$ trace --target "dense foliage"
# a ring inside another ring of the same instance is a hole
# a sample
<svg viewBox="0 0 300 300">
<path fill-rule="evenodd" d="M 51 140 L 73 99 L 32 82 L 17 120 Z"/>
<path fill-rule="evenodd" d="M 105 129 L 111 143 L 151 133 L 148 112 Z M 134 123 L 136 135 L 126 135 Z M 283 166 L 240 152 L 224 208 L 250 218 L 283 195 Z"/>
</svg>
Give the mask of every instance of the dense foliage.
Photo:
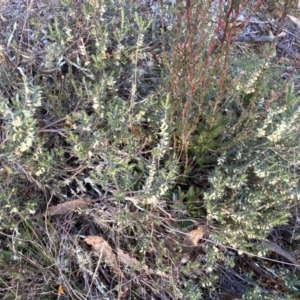
<svg viewBox="0 0 300 300">
<path fill-rule="evenodd" d="M 62 0 L 41 5 L 36 1 L 24 7 L 9 2 L 2 13 L 3 35 L 0 39 L 0 264 L 0 299 L 205 299 L 297 299 L 299 292 L 299 266 L 295 257 L 299 241 L 299 142 L 300 106 L 295 86 L 299 77 L 296 60 L 279 57 L 275 42 L 257 46 L 235 43 L 234 38 L 240 34 L 236 16 L 240 14 L 254 16 L 262 14 L 271 19 L 274 10 L 258 1 L 230 1 L 227 5 L 212 1 L 191 1 L 189 6 L 161 1 L 157 2 L 96 0 L 82 1 Z M 278 35 L 284 14 L 293 11 L 286 0 L 275 30 L 263 28 Z M 14 10 L 17 20 L 12 25 L 4 18 Z M 286 79 L 282 75 L 287 69 L 292 70 Z M 243 30 L 251 27 L 245 18 Z"/>
</svg>

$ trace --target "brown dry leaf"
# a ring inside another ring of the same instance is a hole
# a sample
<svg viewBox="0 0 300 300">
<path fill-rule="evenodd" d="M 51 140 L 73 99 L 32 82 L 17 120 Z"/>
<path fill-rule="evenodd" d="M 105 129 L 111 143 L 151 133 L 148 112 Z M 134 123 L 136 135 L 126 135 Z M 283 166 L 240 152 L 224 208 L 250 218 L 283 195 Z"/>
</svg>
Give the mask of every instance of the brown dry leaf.
<svg viewBox="0 0 300 300">
<path fill-rule="evenodd" d="M 123 251 L 122 249 L 118 248 L 117 249 L 118 257 L 121 262 L 127 266 L 132 266 L 136 265 L 136 266 L 140 265 L 140 263 L 137 259 L 133 258 L 128 254 Z M 153 274 L 154 272 L 153 270 L 146 265 L 142 265 L 141 267 L 142 271 L 143 269 L 147 275 Z M 166 276 L 168 275 L 163 272 L 158 271 L 156 274 L 163 277 L 168 277 Z"/>
<path fill-rule="evenodd" d="M 126 265 L 127 266 L 138 265 L 140 264 L 138 260 L 134 258 L 132 258 L 129 254 L 125 253 L 124 252 L 124 251 L 119 248 L 117 248 L 118 257 L 122 263 Z"/>
<path fill-rule="evenodd" d="M 280 255 L 285 258 L 289 261 L 293 263 L 298 269 L 300 268 L 300 264 L 296 261 L 296 259 L 289 254 L 289 253 L 284 250 L 277 244 L 273 242 L 269 241 L 265 241 L 264 243 L 267 249 Z"/>
<path fill-rule="evenodd" d="M 190 253 L 193 251 L 194 247 L 196 247 L 200 239 L 204 238 L 203 237 L 207 232 L 207 227 L 205 226 L 199 226 L 198 228 L 189 232 L 186 237 L 183 243 L 183 253 Z"/>
<path fill-rule="evenodd" d="M 59 296 L 65 293 L 64 292 L 64 291 L 62 286 L 60 284 L 57 291 L 58 296 Z"/>
<path fill-rule="evenodd" d="M 87 198 L 84 198 L 73 200 L 53 206 L 49 207 L 46 211 L 46 212 L 42 214 L 38 214 L 33 217 L 36 217 L 37 218 L 45 215 L 50 216 L 66 214 L 72 212 L 73 212 L 77 209 L 86 209 L 90 203 L 91 204 L 93 202 L 90 198 L 86 197 Z"/>
<path fill-rule="evenodd" d="M 83 241 L 87 244 L 91 246 L 92 246 L 93 252 L 93 254 L 100 257 L 100 258 L 105 260 L 105 259 L 110 263 L 116 263 L 115 255 L 114 254 L 112 249 L 108 243 L 102 237 L 98 236 L 87 236 Z"/>
<path fill-rule="evenodd" d="M 284 12 L 281 8 L 277 7 L 276 8 L 271 11 L 273 12 L 271 12 L 273 17 L 277 19 L 282 17 Z"/>
<path fill-rule="evenodd" d="M 125 278 L 125 277 L 119 267 L 114 253 L 107 241 L 105 241 L 102 237 L 98 236 L 87 236 L 83 241 L 87 244 L 91 246 L 92 246 L 94 256 L 99 256 L 100 259 L 106 260 L 108 264 L 113 270 L 116 274 L 123 278 Z"/>
<path fill-rule="evenodd" d="M 122 263 L 128 266 L 139 265 L 140 265 L 140 262 L 136 259 L 131 257 L 129 254 L 125 253 L 124 252 L 124 251 L 119 248 L 117 248 L 118 257 Z M 143 265 L 141 268 L 147 273 L 145 274 L 152 274 L 153 272 L 147 265 Z"/>
</svg>

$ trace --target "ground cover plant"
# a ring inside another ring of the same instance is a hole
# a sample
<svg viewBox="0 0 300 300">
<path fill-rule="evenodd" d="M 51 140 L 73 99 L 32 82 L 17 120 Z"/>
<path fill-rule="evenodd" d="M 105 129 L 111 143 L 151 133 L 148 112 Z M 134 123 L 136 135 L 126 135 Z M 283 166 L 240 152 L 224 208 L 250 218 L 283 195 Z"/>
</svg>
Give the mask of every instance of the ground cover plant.
<svg viewBox="0 0 300 300">
<path fill-rule="evenodd" d="M 287 299 L 299 298 L 299 146 L 299 107 L 300 22 L 296 3 L 288 1 L 190 1 L 179 3 L 164 1 L 105 0 L 13 1 L 1 1 L 0 20 L 0 187 L 0 299 Z"/>
</svg>

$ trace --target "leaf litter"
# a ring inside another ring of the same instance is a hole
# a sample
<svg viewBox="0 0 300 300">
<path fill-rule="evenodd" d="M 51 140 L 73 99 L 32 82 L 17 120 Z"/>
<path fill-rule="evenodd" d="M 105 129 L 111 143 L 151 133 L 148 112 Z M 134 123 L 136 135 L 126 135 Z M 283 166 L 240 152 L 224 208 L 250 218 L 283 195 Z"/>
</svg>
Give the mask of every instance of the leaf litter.
<svg viewBox="0 0 300 300">
<path fill-rule="evenodd" d="M 199 241 L 203 238 L 206 233 L 207 235 L 207 227 L 205 226 L 199 226 L 198 228 L 193 230 L 188 233 L 183 243 L 183 253 L 191 253 L 197 246 Z"/>
<path fill-rule="evenodd" d="M 45 213 L 38 214 L 33 216 L 33 218 L 39 218 L 43 216 L 49 216 L 62 215 L 67 214 L 73 212 L 77 209 L 81 209 L 84 210 L 94 201 L 89 198 L 85 197 L 86 198 L 82 198 L 73 200 L 59 204 L 54 206 L 48 207 Z"/>
<path fill-rule="evenodd" d="M 83 241 L 87 244 L 91 246 L 93 250 L 93 255 L 97 256 L 101 259 L 105 260 L 112 268 L 115 273 L 123 278 L 125 278 L 124 274 L 119 267 L 119 262 L 126 266 L 133 267 L 140 267 L 140 269 L 144 271 L 147 275 L 156 274 L 162 277 L 167 277 L 167 275 L 163 272 L 153 270 L 146 265 L 142 265 L 138 260 L 132 257 L 121 249 L 117 247 L 115 253 L 109 244 L 102 237 L 98 236 L 87 236 Z"/>
</svg>

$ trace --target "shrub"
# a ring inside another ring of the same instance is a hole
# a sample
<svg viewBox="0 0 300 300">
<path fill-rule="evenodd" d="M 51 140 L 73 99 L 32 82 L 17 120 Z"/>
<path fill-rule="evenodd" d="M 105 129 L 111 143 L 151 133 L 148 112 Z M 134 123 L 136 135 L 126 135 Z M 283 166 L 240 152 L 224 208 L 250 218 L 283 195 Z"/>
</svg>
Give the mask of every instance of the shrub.
<svg viewBox="0 0 300 300">
<path fill-rule="evenodd" d="M 248 47 L 244 53 L 239 52 L 237 46 L 229 41 L 239 34 L 235 16 L 240 8 L 254 15 L 261 7 L 261 0 L 250 9 L 246 1 L 233 2 L 226 6 L 206 1 L 174 5 L 160 2 L 149 7 L 134 1 L 110 1 L 106 0 L 74 2 L 63 0 L 54 6 L 45 6 L 43 19 L 37 8 L 25 7 L 20 13 L 15 26 L 9 26 L 1 41 L 0 98 L 1 129 L 0 218 L 1 247 L 0 262 L 3 272 L 0 278 L 3 299 L 16 299 L 21 291 L 29 299 L 43 299 L 54 293 L 75 299 L 95 298 L 162 299 L 219 299 L 225 294 L 224 275 L 228 270 L 227 282 L 235 276 L 244 282 L 235 297 L 263 297 L 266 293 L 261 281 L 257 289 L 250 289 L 256 279 L 240 262 L 241 254 L 265 256 L 267 251 L 262 242 L 273 234 L 274 228 L 286 224 L 291 216 L 291 208 L 298 202 L 298 136 L 299 108 L 292 84 L 281 79 L 282 66 L 275 64 L 275 43 L 260 49 Z M 292 296 L 296 275 L 287 268 L 282 289 Z M 78 206 L 72 214 L 57 211 L 75 200 L 89 199 L 85 206 Z M 37 213 L 47 211 L 49 216 Z"/>
</svg>

